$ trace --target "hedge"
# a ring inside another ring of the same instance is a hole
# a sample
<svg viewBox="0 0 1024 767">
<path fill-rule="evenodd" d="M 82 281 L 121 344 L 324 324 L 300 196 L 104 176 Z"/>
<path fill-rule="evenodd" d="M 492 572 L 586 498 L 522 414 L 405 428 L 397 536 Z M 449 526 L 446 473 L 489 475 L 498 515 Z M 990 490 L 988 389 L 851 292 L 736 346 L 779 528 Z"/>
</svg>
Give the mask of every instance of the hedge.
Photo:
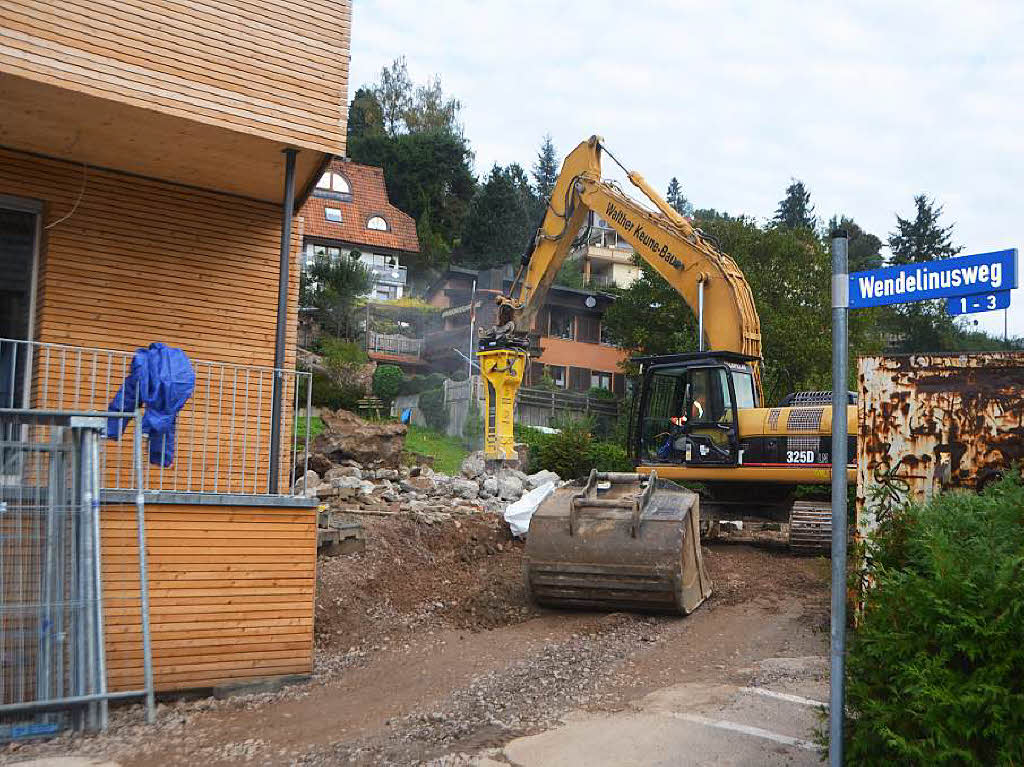
<svg viewBox="0 0 1024 767">
<path fill-rule="evenodd" d="M 851 765 L 1019 765 L 1024 763 L 1024 489 L 1015 473 L 979 495 L 961 492 L 939 495 L 928 504 L 892 511 L 883 517 L 873 543 L 869 574 L 874 586 L 865 590 L 864 618 L 851 638 L 848 661 L 848 723 L 846 749 Z"/>
</svg>

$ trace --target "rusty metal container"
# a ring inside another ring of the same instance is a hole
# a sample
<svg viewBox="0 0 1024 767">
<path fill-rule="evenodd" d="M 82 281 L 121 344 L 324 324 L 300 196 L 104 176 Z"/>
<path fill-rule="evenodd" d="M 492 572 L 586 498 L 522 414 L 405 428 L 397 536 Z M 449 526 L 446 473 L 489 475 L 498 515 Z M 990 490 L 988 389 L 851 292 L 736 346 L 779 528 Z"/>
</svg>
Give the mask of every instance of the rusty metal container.
<svg viewBox="0 0 1024 767">
<path fill-rule="evenodd" d="M 863 357 L 858 360 L 859 399 L 858 412 L 858 532 L 861 537 L 875 528 L 879 514 L 908 500 L 924 501 L 939 490 L 958 488 L 975 491 L 1001 475 L 1013 462 L 1024 459 L 1024 352 L 993 352 L 987 353 L 881 356 Z"/>
<path fill-rule="evenodd" d="M 658 479 L 655 471 L 646 476 L 633 473 L 600 473 L 593 471 L 585 487 L 561 487 L 539 507 L 531 520 L 524 557 L 524 578 L 530 599 L 541 605 L 564 608 L 645 610 L 689 614 L 711 594 L 711 583 L 703 563 L 700 546 L 699 496 L 673 482 Z"/>
</svg>

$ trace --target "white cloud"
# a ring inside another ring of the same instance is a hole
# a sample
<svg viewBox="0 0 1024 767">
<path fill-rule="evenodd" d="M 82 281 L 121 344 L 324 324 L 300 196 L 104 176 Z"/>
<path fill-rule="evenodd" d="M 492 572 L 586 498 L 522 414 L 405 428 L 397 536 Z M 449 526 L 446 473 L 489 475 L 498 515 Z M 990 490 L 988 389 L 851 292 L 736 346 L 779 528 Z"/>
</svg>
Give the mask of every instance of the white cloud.
<svg viewBox="0 0 1024 767">
<path fill-rule="evenodd" d="M 447 90 L 463 101 L 466 132 L 483 173 L 495 162 L 531 164 L 542 134 L 550 132 L 563 154 L 592 133 L 602 133 L 617 156 L 661 189 L 674 174 L 695 204 L 766 218 L 772 214 L 791 176 L 805 180 L 820 216 L 844 211 L 884 239 L 895 223 L 894 213 L 910 214 L 913 194 L 924 192 L 938 198 L 967 253 L 1019 245 L 1018 180 L 1024 177 L 1024 56 L 1018 45 L 1024 31 L 1024 4 L 1013 2 L 720 2 L 515 2 L 360 0 L 354 4 L 351 90 L 376 79 L 381 67 L 403 54 L 415 80 L 439 73 Z M 1010 334 L 1024 335 L 1024 293 L 1015 292 Z M 985 328 L 1002 333 L 1001 315 L 978 315 Z"/>
</svg>

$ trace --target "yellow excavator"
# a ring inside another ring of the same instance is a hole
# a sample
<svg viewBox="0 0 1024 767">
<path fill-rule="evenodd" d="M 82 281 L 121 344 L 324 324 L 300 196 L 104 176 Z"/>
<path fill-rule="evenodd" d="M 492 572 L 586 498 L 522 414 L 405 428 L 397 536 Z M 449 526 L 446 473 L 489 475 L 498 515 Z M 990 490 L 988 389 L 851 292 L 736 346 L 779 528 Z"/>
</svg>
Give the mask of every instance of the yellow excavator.
<svg viewBox="0 0 1024 767">
<path fill-rule="evenodd" d="M 508 295 L 498 297 L 498 322 L 481 336 L 477 353 L 486 387 L 485 456 L 492 460 L 514 459 L 513 408 L 528 360 L 534 322 L 554 279 L 591 212 L 600 216 L 679 293 L 698 318 L 698 352 L 639 358 L 639 390 L 634 393 L 628 447 L 636 473 L 593 473 L 584 488 L 562 488 L 542 504 L 534 515 L 527 540 L 525 574 L 528 591 L 540 603 L 559 606 L 668 609 L 688 614 L 710 594 L 711 585 L 700 557 L 699 530 L 713 530 L 721 520 L 788 520 L 792 547 L 824 550 L 831 536 L 829 504 L 793 502 L 793 491 L 798 484 L 827 486 L 831 480 L 831 392 L 792 393 L 775 408 L 763 403 L 760 323 L 749 285 L 735 261 L 675 210 L 638 173 L 621 168 L 656 210 L 648 210 L 601 176 L 602 152 L 621 165 L 594 135 L 567 155 L 541 224 Z M 699 499 L 673 481 L 700 482 L 703 492 Z M 856 409 L 852 397 L 848 413 L 849 434 L 856 434 Z M 849 477 L 855 480 L 855 465 L 848 465 Z M 857 455 L 852 436 L 848 455 Z"/>
</svg>

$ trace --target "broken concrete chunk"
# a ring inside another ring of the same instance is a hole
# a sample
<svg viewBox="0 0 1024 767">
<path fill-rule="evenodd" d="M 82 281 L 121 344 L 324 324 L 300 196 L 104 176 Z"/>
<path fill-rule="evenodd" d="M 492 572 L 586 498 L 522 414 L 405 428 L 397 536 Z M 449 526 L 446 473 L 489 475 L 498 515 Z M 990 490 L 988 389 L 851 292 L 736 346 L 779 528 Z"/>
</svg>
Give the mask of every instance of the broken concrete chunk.
<svg viewBox="0 0 1024 767">
<path fill-rule="evenodd" d="M 486 469 L 485 462 L 482 452 L 478 451 L 470 454 L 464 460 L 461 465 L 461 473 L 466 477 L 470 479 L 475 479 L 484 474 Z"/>
<path fill-rule="evenodd" d="M 499 478 L 497 482 L 498 486 L 498 495 L 503 500 L 509 501 L 516 500 L 523 494 L 524 488 L 523 482 L 515 475 L 510 473 Z"/>
<path fill-rule="evenodd" d="M 329 481 L 341 477 L 350 477 L 360 479 L 363 477 L 362 472 L 359 468 L 350 466 L 335 466 L 324 474 L 324 479 Z"/>
<path fill-rule="evenodd" d="M 559 475 L 549 470 L 542 470 L 527 477 L 525 483 L 526 489 L 531 490 L 536 488 L 548 482 L 553 482 L 557 484 L 561 481 Z"/>
<path fill-rule="evenodd" d="M 451 481 L 451 490 L 456 497 L 468 500 L 475 499 L 480 491 L 480 487 L 478 483 L 472 479 L 456 478 Z"/>
</svg>

